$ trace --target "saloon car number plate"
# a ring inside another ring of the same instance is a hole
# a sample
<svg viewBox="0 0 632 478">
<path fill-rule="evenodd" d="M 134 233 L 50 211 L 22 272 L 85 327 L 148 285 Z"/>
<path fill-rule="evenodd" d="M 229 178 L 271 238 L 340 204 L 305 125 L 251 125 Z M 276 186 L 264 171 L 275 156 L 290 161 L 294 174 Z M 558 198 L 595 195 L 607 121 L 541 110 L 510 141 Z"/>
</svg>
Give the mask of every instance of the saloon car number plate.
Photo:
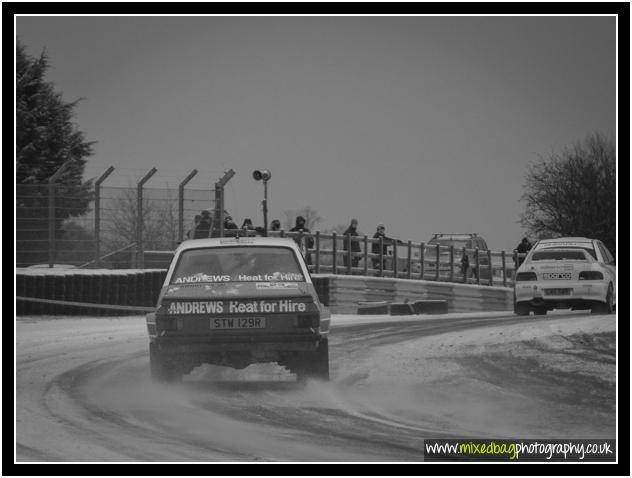
<svg viewBox="0 0 632 478">
<path fill-rule="evenodd" d="M 547 295 L 571 295 L 572 291 L 572 289 L 557 288 L 553 289 L 544 289 L 544 294 Z"/>
<path fill-rule="evenodd" d="M 219 317 L 210 319 L 210 329 L 257 329 L 266 328 L 265 317 Z"/>
</svg>

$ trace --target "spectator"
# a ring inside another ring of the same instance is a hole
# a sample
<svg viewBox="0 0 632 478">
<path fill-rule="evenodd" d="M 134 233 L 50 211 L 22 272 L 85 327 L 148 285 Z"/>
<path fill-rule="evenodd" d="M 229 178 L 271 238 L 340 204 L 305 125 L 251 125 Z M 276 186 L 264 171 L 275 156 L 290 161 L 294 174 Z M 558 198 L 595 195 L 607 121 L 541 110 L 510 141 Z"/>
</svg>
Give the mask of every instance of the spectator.
<svg viewBox="0 0 632 478">
<path fill-rule="evenodd" d="M 280 221 L 281 220 L 275 219 L 271 222 L 270 231 L 280 231 L 281 225 Z"/>
<path fill-rule="evenodd" d="M 468 254 L 464 252 L 462 255 L 461 260 L 461 267 L 463 275 L 463 282 L 467 282 L 467 272 L 469 268 L 469 259 Z"/>
<path fill-rule="evenodd" d="M 255 230 L 255 227 L 254 227 L 251 219 L 249 218 L 245 218 L 243 223 L 241 227 L 241 229 L 246 230 Z"/>
<path fill-rule="evenodd" d="M 238 229 L 237 225 L 233 220 L 232 216 L 230 214 L 226 214 L 224 218 L 224 229 Z"/>
<path fill-rule="evenodd" d="M 516 249 L 517 253 L 520 254 L 526 254 L 530 250 L 532 246 L 528 239 L 524 236 L 522 240 L 519 244 Z M 520 266 L 524 260 L 524 255 L 523 257 L 517 256 L 517 266 L 515 267 L 520 267 Z"/>
<path fill-rule="evenodd" d="M 211 229 L 212 221 L 211 214 L 209 210 L 202 210 L 200 220 L 198 224 L 195 229 L 194 239 L 208 238 Z"/>
<path fill-rule="evenodd" d="M 307 265 L 311 265 L 311 255 L 307 250 L 312 248 L 314 242 L 312 237 L 304 237 L 302 242 L 297 235 L 294 239 L 302 250 Z M 305 218 L 301 216 L 297 216 L 295 226 L 289 232 L 301 232 L 309 234 L 310 230 L 305 226 Z"/>
<path fill-rule="evenodd" d="M 193 239 L 195 235 L 195 231 L 201 219 L 201 214 L 196 214 L 194 218 L 194 222 L 193 226 L 186 234 L 186 239 L 188 240 Z"/>
<path fill-rule="evenodd" d="M 385 228 L 384 224 L 380 223 L 377 227 L 373 238 L 378 240 L 381 236 L 383 239 L 382 252 L 383 258 L 382 267 L 383 271 L 386 267 L 386 263 L 387 249 L 388 245 L 392 243 L 392 239 L 385 236 Z M 372 254 L 380 254 L 380 247 L 379 242 L 372 242 Z M 372 258 L 373 269 L 379 269 L 379 263 L 380 265 L 379 257 L 375 257 L 377 258 Z"/>
<path fill-rule="evenodd" d="M 351 248 L 352 256 L 351 261 L 352 267 L 357 267 L 360 257 L 357 253 L 361 252 L 359 241 L 354 238 L 358 236 L 357 227 L 358 223 L 357 219 L 352 219 L 350 224 L 348 228 L 343 232 L 344 237 L 343 246 L 344 251 L 348 251 L 349 247 L 349 242 L 351 242 Z M 345 267 L 348 267 L 349 262 L 348 259 L 348 254 L 344 254 L 343 259 Z"/>
</svg>

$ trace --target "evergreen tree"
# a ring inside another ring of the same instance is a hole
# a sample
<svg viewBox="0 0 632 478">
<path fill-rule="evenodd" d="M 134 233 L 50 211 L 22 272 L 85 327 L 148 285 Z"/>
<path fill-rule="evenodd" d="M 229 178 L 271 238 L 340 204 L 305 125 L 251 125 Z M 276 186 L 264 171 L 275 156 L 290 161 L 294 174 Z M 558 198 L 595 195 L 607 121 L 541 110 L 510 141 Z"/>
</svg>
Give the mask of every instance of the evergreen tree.
<svg viewBox="0 0 632 478">
<path fill-rule="evenodd" d="M 45 80 L 45 75 L 49 65 L 45 51 L 37 59 L 28 55 L 23 44 L 18 40 L 16 44 L 16 166 L 17 266 L 47 261 L 48 239 L 48 180 L 65 162 L 72 160 L 71 166 L 59 177 L 55 191 L 55 222 L 56 238 L 61 236 L 61 225 L 66 219 L 84 214 L 88 209 L 92 196 L 92 181 L 82 182 L 86 160 L 93 152 L 93 142 L 85 141 L 84 135 L 73 122 L 74 110 L 79 100 L 65 103 L 61 93 L 56 91 L 54 84 Z"/>
</svg>

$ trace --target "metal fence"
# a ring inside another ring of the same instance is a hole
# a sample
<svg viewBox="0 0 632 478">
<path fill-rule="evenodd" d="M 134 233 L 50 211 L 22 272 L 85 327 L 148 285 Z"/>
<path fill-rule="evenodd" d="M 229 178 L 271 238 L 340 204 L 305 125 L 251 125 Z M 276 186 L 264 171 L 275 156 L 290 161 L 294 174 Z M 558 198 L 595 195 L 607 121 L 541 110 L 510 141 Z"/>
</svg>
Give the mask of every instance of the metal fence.
<svg viewBox="0 0 632 478">
<path fill-rule="evenodd" d="M 211 189 L 186 189 L 186 184 L 198 171 L 193 171 L 183 179 L 178 188 L 151 188 L 144 185 L 157 170 L 152 169 L 134 187 L 110 187 L 103 184 L 114 168 L 110 168 L 91 185 L 66 184 L 52 180 L 45 184 L 20 184 L 16 186 L 16 267 L 47 267 L 68 265 L 85 268 L 163 268 L 176 247 L 194 226 L 194 216 L 204 209 L 216 209 L 216 219 L 223 219 L 223 184 L 235 173 L 231 171 Z M 340 234 L 294 233 L 279 231 L 268 235 L 292 237 L 301 244 L 313 273 L 351 274 L 506 286 L 512 284 L 519 256 L 514 252 L 462 249 L 418 242 L 397 240 L 388 243 L 365 236 L 344 236 Z M 469 267 L 464 269 L 460 263 L 465 254 L 469 259 Z"/>
<path fill-rule="evenodd" d="M 202 210 L 215 207 L 216 199 L 215 189 L 185 189 L 186 180 L 177 188 L 151 188 L 143 185 L 154 172 L 155 168 L 134 187 L 110 187 L 102 184 L 111 170 L 109 170 L 91 186 L 64 183 L 52 181 L 46 184 L 16 184 L 16 267 L 67 265 L 88 268 L 117 268 L 144 267 L 144 250 L 173 250 L 186 236 L 187 231 L 193 228 L 195 215 Z"/>
</svg>

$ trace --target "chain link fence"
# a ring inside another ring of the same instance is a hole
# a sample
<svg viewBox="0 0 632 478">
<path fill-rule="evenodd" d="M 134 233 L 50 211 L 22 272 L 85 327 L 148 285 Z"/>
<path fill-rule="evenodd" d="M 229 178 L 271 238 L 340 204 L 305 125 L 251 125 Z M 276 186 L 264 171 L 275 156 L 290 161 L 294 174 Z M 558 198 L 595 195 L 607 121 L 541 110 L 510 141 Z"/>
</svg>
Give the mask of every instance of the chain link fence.
<svg viewBox="0 0 632 478">
<path fill-rule="evenodd" d="M 172 251 L 194 225 L 194 216 L 204 209 L 214 208 L 216 200 L 214 189 L 158 188 L 143 187 L 139 194 L 139 187 L 82 186 L 54 183 L 50 184 L 16 184 L 16 267 L 47 267 L 52 264 L 58 267 L 65 265 L 87 268 L 103 267 L 108 268 L 144 267 L 142 258 L 146 251 L 166 250 Z"/>
</svg>

